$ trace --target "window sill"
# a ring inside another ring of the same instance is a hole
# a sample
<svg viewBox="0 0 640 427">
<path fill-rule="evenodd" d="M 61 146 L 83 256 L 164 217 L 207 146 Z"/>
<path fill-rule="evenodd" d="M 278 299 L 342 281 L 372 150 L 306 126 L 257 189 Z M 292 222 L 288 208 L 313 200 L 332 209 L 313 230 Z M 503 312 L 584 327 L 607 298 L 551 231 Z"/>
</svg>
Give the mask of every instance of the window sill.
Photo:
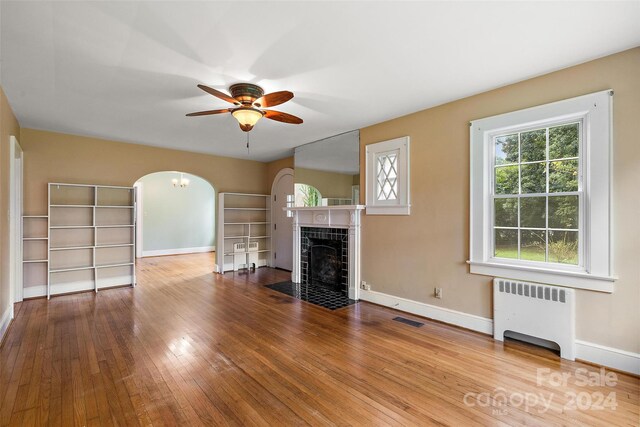
<svg viewBox="0 0 640 427">
<path fill-rule="evenodd" d="M 614 293 L 614 281 L 618 278 L 611 276 L 599 276 L 591 274 L 578 272 L 545 269 L 526 266 L 517 266 L 506 264 L 484 262 L 466 261 L 470 266 L 470 273 L 509 279 L 531 281 L 546 284 L 557 285 L 572 288 L 610 293 Z"/>
<path fill-rule="evenodd" d="M 369 215 L 410 215 L 410 205 L 406 205 L 400 206 L 397 205 L 393 206 L 372 206 L 366 205 L 366 214 Z"/>
</svg>

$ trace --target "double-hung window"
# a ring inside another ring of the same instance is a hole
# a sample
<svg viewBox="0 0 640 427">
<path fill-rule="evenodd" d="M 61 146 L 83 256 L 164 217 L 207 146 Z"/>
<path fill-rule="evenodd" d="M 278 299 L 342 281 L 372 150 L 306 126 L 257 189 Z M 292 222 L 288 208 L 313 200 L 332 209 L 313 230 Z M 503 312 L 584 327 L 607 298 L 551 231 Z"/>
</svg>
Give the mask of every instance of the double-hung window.
<svg viewBox="0 0 640 427">
<path fill-rule="evenodd" d="M 495 259 L 518 260 L 533 266 L 540 262 L 554 264 L 583 266 L 584 239 L 579 234 L 584 231 L 581 222 L 585 212 L 582 207 L 580 145 L 583 126 L 581 121 L 567 123 L 554 122 L 547 126 L 530 129 L 515 129 L 506 133 L 500 132 L 490 137 L 495 148 L 492 158 L 493 170 L 491 193 L 493 207 L 490 218 L 493 229 L 490 256 Z"/>
<path fill-rule="evenodd" d="M 471 272 L 496 276 L 612 292 L 610 201 L 611 93 L 608 91 L 471 122 Z"/>
</svg>

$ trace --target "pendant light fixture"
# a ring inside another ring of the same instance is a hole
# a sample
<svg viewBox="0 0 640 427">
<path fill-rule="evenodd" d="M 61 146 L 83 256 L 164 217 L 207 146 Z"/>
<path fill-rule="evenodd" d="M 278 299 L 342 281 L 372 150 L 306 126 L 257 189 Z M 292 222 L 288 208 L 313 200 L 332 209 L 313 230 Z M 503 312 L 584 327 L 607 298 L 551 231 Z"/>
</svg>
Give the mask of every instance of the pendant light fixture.
<svg viewBox="0 0 640 427">
<path fill-rule="evenodd" d="M 190 182 L 190 180 L 189 179 L 184 177 L 184 173 L 180 173 L 179 178 L 173 178 L 172 181 L 173 187 L 179 187 L 184 188 L 188 186 Z"/>
</svg>

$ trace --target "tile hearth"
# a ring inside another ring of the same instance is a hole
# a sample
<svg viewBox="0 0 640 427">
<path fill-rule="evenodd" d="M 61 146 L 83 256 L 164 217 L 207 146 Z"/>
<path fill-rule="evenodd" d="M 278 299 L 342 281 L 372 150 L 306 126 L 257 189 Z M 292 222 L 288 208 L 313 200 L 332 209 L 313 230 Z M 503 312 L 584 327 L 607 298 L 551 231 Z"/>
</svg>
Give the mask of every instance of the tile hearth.
<svg viewBox="0 0 640 427">
<path fill-rule="evenodd" d="M 295 283 L 290 281 L 286 281 L 265 286 L 268 288 L 301 300 L 332 310 L 342 308 L 356 303 L 357 301 L 350 299 L 342 293 L 333 291 L 321 286 Z"/>
</svg>

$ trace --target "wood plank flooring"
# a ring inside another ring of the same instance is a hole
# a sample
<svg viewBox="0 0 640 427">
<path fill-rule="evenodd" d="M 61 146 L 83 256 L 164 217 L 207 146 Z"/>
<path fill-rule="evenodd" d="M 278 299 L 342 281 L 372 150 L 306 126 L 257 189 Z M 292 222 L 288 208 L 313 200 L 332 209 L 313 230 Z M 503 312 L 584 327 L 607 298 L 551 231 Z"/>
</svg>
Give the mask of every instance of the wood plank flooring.
<svg viewBox="0 0 640 427">
<path fill-rule="evenodd" d="M 138 263 L 138 288 L 122 288 L 22 302 L 0 352 L 0 425 L 37 425 L 407 425 L 639 425 L 639 379 L 618 373 L 609 374 L 609 386 L 583 384 L 587 374 L 598 375 L 600 368 L 562 360 L 553 353 L 516 342 L 498 343 L 489 337 L 362 302 L 333 312 L 285 296 L 262 286 L 290 278 L 287 272 L 264 268 L 250 274 L 213 275 L 213 258 L 210 253 L 145 259 Z M 391 320 L 399 315 L 426 323 L 416 328 Z"/>
</svg>

